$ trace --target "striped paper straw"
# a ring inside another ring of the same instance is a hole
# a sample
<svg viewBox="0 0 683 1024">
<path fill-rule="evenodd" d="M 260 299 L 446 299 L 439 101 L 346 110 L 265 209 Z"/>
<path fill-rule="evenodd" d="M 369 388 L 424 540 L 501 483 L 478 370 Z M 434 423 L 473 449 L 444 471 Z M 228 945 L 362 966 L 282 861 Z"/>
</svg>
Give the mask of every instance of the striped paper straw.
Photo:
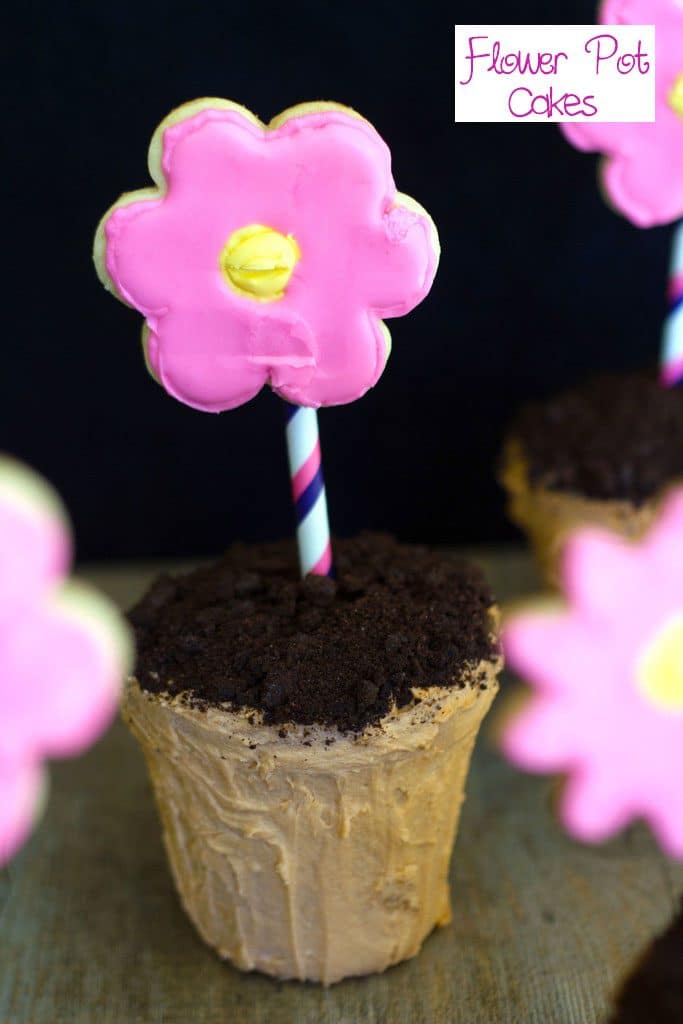
<svg viewBox="0 0 683 1024">
<path fill-rule="evenodd" d="M 663 337 L 661 368 L 662 383 L 666 386 L 676 385 L 683 380 L 683 220 L 675 229 L 668 291 L 669 311 L 666 319 Z"/>
<path fill-rule="evenodd" d="M 286 421 L 286 434 L 291 483 L 297 523 L 297 538 L 301 575 L 332 575 L 332 556 L 326 498 L 322 469 L 317 414 L 315 409 L 285 403 Z"/>
</svg>

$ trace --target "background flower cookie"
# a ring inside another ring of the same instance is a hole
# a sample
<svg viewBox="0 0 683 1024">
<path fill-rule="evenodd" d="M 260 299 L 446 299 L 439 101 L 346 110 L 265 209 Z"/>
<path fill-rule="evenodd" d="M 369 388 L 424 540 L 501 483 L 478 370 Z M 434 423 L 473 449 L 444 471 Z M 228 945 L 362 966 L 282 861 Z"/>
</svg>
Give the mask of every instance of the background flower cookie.
<svg viewBox="0 0 683 1024">
<path fill-rule="evenodd" d="M 42 759 L 75 755 L 89 745 L 108 724 L 116 709 L 121 681 L 132 660 L 132 645 L 127 627 L 108 601 L 84 585 L 65 581 L 71 559 L 71 541 L 66 516 L 57 496 L 36 474 L 4 456 L 0 460 L 0 696 L 3 711 L 0 720 L 0 865 L 10 858 L 26 838 L 42 804 L 45 782 Z"/>
<path fill-rule="evenodd" d="M 510 617 L 503 634 L 505 654 L 511 666 L 531 684 L 534 694 L 523 710 L 509 721 L 503 737 L 503 749 L 513 762 L 530 771 L 560 773 L 568 777 L 561 807 L 562 821 L 572 834 L 588 843 L 603 840 L 635 818 L 645 818 L 666 852 L 683 860 L 683 795 L 680 785 L 680 754 L 683 736 L 683 489 L 669 496 L 656 523 L 638 545 L 608 532 L 589 527 L 575 532 L 565 547 L 563 582 L 569 607 L 546 604 Z"/>
<path fill-rule="evenodd" d="M 602 176 L 607 197 L 617 210 L 641 228 L 673 222 L 683 216 L 683 6 L 676 0 L 608 0 L 600 9 L 600 22 L 606 25 L 632 25 L 655 24 L 657 31 L 656 121 L 649 123 L 604 124 L 563 124 L 561 128 L 566 137 L 576 148 L 586 151 L 598 151 L 605 154 Z"/>
</svg>

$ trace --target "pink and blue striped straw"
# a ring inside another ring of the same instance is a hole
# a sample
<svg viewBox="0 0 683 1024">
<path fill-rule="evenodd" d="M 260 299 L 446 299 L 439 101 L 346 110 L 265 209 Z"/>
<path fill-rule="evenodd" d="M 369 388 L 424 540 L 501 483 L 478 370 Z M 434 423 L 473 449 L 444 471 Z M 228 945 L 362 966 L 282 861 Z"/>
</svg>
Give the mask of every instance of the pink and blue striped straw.
<svg viewBox="0 0 683 1024">
<path fill-rule="evenodd" d="M 665 386 L 673 386 L 683 381 L 683 221 L 675 228 L 668 292 L 669 309 L 664 328 L 661 363 L 661 379 Z"/>
<path fill-rule="evenodd" d="M 292 491 L 295 509 L 297 527 L 296 531 L 301 575 L 333 575 L 331 544 L 325 489 L 322 468 L 317 414 L 315 409 L 285 403 L 286 427 L 286 436 Z"/>
</svg>

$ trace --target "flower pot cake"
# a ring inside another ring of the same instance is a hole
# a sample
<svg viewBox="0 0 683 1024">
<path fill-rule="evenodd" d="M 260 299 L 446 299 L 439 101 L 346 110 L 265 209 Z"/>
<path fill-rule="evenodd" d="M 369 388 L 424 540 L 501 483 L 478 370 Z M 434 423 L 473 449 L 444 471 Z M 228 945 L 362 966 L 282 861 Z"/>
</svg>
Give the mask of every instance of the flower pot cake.
<svg viewBox="0 0 683 1024">
<path fill-rule="evenodd" d="M 559 558 L 566 534 L 578 525 L 592 524 L 606 527 L 631 540 L 641 537 L 652 522 L 667 488 L 683 480 L 683 392 L 662 387 L 653 373 L 642 372 L 594 378 L 583 386 L 545 402 L 527 405 L 516 417 L 504 449 L 500 477 L 508 496 L 508 516 L 528 535 L 543 579 L 550 587 L 557 587 Z"/>
<path fill-rule="evenodd" d="M 336 543 L 337 580 L 319 576 L 298 579 L 294 545 L 236 546 L 216 564 L 175 579 L 161 577 L 131 614 L 139 647 L 136 675 L 128 681 L 123 714 L 144 750 L 161 819 L 172 873 L 183 904 L 204 940 L 238 968 L 330 984 L 348 976 L 380 971 L 416 954 L 432 928 L 450 921 L 449 865 L 470 758 L 480 724 L 495 695 L 500 664 L 495 605 L 479 570 L 462 562 L 375 534 Z"/>
</svg>

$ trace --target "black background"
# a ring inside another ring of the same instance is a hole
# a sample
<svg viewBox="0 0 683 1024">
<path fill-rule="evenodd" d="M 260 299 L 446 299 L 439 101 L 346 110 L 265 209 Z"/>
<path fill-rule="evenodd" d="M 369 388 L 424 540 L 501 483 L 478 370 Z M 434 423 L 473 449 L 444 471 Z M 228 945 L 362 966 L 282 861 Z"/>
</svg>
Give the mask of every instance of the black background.
<svg viewBox="0 0 683 1024">
<path fill-rule="evenodd" d="M 393 3 L 155 3 L 146 3 L 31 4 L 2 30 L 9 57 L 2 116 L 5 143 L 3 368 L 0 383 L 0 445 L 42 471 L 60 489 L 75 523 L 80 558 L 209 553 L 235 540 L 283 535 L 292 526 L 280 404 L 269 392 L 233 412 L 215 416 L 196 412 L 170 399 L 144 371 L 139 344 L 139 317 L 104 293 L 90 264 L 91 237 L 99 217 L 120 192 L 148 184 L 145 153 L 154 126 L 174 105 L 204 95 L 227 96 L 266 118 L 302 99 L 331 98 L 355 107 L 373 122 L 392 147 L 396 185 L 425 204 L 438 225 L 443 247 L 441 267 L 431 295 L 411 316 L 390 322 L 395 348 L 376 390 L 356 403 L 320 413 L 326 479 L 333 530 L 346 535 L 366 525 L 433 542 L 484 541 L 512 537 L 492 470 L 505 425 L 521 400 L 552 392 L 599 368 L 623 368 L 655 361 L 662 322 L 669 230 L 638 231 L 605 207 L 596 188 L 594 157 L 573 152 L 553 125 L 454 125 L 452 111 L 453 23 L 593 23 L 594 3 L 564 0 L 404 5 Z"/>
</svg>

